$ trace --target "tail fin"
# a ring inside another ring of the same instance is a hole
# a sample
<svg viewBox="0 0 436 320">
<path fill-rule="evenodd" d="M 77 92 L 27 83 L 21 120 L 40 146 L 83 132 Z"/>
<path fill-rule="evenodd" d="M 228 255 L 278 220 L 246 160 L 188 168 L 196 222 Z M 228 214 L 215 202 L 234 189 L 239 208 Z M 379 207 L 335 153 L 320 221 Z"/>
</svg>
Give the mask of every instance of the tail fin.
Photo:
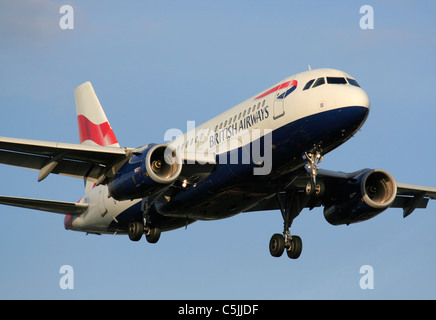
<svg viewBox="0 0 436 320">
<path fill-rule="evenodd" d="M 75 88 L 74 92 L 76 105 L 76 109 L 79 131 L 80 143 L 82 144 L 106 146 L 116 147 L 120 147 L 113 131 L 90 82 L 86 82 Z M 85 192 L 89 192 L 95 185 L 95 183 L 84 178 L 85 188 Z"/>
<path fill-rule="evenodd" d="M 105 146 L 120 147 L 113 131 L 90 82 L 86 82 L 74 89 L 76 107 L 76 111 L 78 123 L 80 140 L 80 144 L 87 144 Z"/>
</svg>

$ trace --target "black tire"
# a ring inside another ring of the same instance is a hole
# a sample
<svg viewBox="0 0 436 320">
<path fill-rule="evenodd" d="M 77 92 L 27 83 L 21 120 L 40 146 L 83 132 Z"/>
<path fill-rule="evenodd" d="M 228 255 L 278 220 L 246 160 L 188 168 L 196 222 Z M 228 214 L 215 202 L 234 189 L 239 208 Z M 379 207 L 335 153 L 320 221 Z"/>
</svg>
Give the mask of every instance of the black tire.
<svg viewBox="0 0 436 320">
<path fill-rule="evenodd" d="M 315 190 L 315 193 L 317 197 L 321 197 L 324 196 L 325 192 L 325 186 L 324 182 L 320 180 L 320 181 L 317 182 Z"/>
<path fill-rule="evenodd" d="M 129 239 L 132 241 L 139 241 L 143 235 L 144 229 L 142 222 L 138 221 L 133 221 L 129 223 L 128 230 Z"/>
<path fill-rule="evenodd" d="M 292 236 L 292 239 L 290 243 L 290 247 L 287 250 L 287 254 L 290 259 L 298 259 L 301 254 L 302 250 L 302 241 L 300 237 L 298 236 Z"/>
<path fill-rule="evenodd" d="M 157 243 L 159 239 L 161 234 L 161 230 L 158 228 L 152 228 L 147 232 L 146 236 L 146 240 L 150 243 Z"/>
<path fill-rule="evenodd" d="M 274 257 L 279 257 L 283 254 L 285 247 L 285 241 L 283 235 L 279 234 L 274 234 L 271 238 L 269 245 L 270 254 Z"/>
</svg>

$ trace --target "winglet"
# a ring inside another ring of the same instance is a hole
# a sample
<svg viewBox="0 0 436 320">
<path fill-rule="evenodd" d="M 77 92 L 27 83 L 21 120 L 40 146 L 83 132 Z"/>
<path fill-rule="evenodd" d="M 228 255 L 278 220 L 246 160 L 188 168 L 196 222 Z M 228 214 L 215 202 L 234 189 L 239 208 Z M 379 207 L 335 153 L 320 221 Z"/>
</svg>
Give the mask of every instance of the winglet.
<svg viewBox="0 0 436 320">
<path fill-rule="evenodd" d="M 83 144 L 106 146 L 120 147 L 112 129 L 90 82 L 88 81 L 75 88 L 74 92 L 76 104 L 76 111 L 79 129 L 80 143 Z"/>
</svg>

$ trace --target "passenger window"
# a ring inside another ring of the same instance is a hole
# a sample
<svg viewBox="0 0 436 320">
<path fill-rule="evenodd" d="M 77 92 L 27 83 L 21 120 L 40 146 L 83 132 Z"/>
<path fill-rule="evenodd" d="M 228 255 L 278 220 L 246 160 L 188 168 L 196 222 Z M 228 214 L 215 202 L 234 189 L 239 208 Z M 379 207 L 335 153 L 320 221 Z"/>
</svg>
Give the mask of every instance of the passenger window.
<svg viewBox="0 0 436 320">
<path fill-rule="evenodd" d="M 325 80 L 322 76 L 322 78 L 318 78 L 312 88 L 314 88 L 321 85 L 325 84 Z"/>
<path fill-rule="evenodd" d="M 223 126 L 223 123 L 221 123 L 219 127 L 220 130 Z"/>
<path fill-rule="evenodd" d="M 349 84 L 350 84 L 354 86 L 360 87 L 360 86 L 357 82 L 356 80 L 349 78 L 347 78 Z"/>
<path fill-rule="evenodd" d="M 218 124 L 215 128 L 215 132 L 219 131 L 218 130 Z"/>
<path fill-rule="evenodd" d="M 247 110 L 244 110 L 243 117 L 245 117 L 246 111 Z"/>
<path fill-rule="evenodd" d="M 304 85 L 303 91 L 309 89 L 315 80 L 316 79 L 311 79 L 313 80 L 308 81 L 305 86 Z"/>
<path fill-rule="evenodd" d="M 250 114 L 251 110 L 251 107 L 249 107 L 247 114 Z"/>
<path fill-rule="evenodd" d="M 327 83 L 330 84 L 345 84 L 347 83 L 345 79 L 346 78 L 340 77 L 327 77 Z"/>
<path fill-rule="evenodd" d="M 232 122 L 233 118 L 230 118 L 228 124 L 230 125 Z"/>
<path fill-rule="evenodd" d="M 228 126 L 227 125 L 227 119 L 224 123 L 224 127 Z"/>
<path fill-rule="evenodd" d="M 238 120 L 241 118 L 242 114 L 241 111 L 238 117 Z"/>
<path fill-rule="evenodd" d="M 266 100 L 263 100 L 262 107 L 266 106 L 265 105 Z"/>
</svg>

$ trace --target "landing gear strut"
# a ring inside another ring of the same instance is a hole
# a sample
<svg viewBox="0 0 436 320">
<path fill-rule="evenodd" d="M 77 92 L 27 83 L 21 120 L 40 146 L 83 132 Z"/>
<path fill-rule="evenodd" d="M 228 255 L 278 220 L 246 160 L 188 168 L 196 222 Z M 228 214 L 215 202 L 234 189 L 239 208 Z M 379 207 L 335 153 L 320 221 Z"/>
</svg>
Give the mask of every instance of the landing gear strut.
<svg viewBox="0 0 436 320">
<path fill-rule="evenodd" d="M 318 165 L 322 160 L 323 158 L 321 149 L 314 149 L 314 151 L 309 152 L 305 152 L 304 158 L 308 161 L 308 168 L 310 171 L 310 180 L 307 182 L 305 190 L 307 196 L 314 196 L 312 195 L 320 196 L 324 194 L 324 185 L 322 181 L 317 181 L 317 176 L 319 168 Z"/>
<path fill-rule="evenodd" d="M 143 220 L 144 232 L 146 236 L 146 240 L 150 243 L 157 243 L 160 237 L 161 233 L 161 232 L 160 228 L 154 227 L 152 227 L 151 219 L 150 214 L 150 209 L 153 203 L 147 198 L 143 198 L 142 202 Z"/>
<path fill-rule="evenodd" d="M 300 237 L 295 235 L 291 235 L 290 230 L 293 221 L 299 214 L 305 206 L 306 197 L 303 196 L 296 191 L 291 192 L 286 192 L 283 197 L 280 193 L 276 193 L 277 200 L 279 204 L 284 222 L 284 229 L 283 234 L 274 234 L 271 239 L 269 245 L 270 254 L 274 257 L 280 257 L 286 249 L 286 252 L 289 258 L 296 259 L 301 255 L 302 249 L 302 241 Z"/>
</svg>

